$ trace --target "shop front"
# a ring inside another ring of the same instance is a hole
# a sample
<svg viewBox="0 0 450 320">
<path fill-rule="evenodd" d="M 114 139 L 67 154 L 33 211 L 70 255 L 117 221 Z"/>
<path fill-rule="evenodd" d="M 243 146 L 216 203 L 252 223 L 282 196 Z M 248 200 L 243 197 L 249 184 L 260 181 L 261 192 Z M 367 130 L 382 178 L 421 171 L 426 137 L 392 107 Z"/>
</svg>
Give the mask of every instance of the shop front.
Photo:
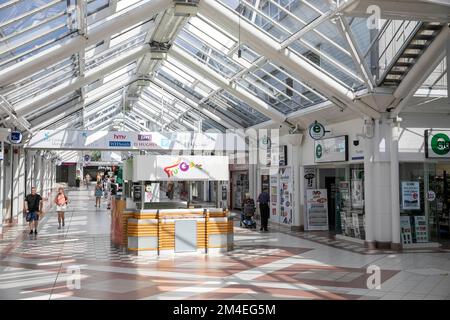
<svg viewBox="0 0 450 320">
<path fill-rule="evenodd" d="M 344 131 L 344 125 L 338 130 L 334 128 L 336 133 L 340 132 L 344 134 L 336 134 L 330 137 L 316 139 L 308 137 L 307 142 L 303 147 L 304 153 L 302 176 L 303 196 L 304 228 L 308 231 L 327 231 L 339 238 L 349 240 L 363 244 L 366 238 L 365 203 L 363 149 L 356 141 L 355 134 L 358 123 L 350 123 Z"/>
<path fill-rule="evenodd" d="M 236 210 L 242 210 L 242 204 L 246 194 L 250 192 L 249 183 L 249 164 L 230 164 L 230 201 L 229 208 Z"/>
<path fill-rule="evenodd" d="M 416 247 L 421 245 L 431 246 L 440 244 L 446 247 L 450 245 L 449 221 L 450 205 L 450 151 L 449 144 L 450 130 L 426 130 L 424 135 L 425 157 L 424 161 L 400 162 L 399 166 L 400 190 L 400 211 L 401 241 L 404 248 L 409 246 Z"/>
</svg>

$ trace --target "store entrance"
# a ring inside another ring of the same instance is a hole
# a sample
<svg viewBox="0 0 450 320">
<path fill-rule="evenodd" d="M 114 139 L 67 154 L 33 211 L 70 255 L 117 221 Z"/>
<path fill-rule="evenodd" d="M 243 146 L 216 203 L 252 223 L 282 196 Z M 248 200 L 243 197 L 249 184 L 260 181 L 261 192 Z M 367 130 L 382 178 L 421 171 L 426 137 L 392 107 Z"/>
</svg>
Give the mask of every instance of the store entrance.
<svg viewBox="0 0 450 320">
<path fill-rule="evenodd" d="M 335 231 L 336 229 L 336 177 L 325 177 L 325 187 L 327 191 L 328 205 L 328 222 L 329 230 L 331 231 Z"/>
<path fill-rule="evenodd" d="M 446 247 L 450 247 L 450 230 L 449 226 L 450 204 L 450 163 L 437 163 L 436 165 L 430 164 L 429 167 L 429 186 L 427 192 L 427 198 L 429 205 L 428 209 L 429 213 L 430 237 L 432 241 L 438 242 Z"/>
</svg>

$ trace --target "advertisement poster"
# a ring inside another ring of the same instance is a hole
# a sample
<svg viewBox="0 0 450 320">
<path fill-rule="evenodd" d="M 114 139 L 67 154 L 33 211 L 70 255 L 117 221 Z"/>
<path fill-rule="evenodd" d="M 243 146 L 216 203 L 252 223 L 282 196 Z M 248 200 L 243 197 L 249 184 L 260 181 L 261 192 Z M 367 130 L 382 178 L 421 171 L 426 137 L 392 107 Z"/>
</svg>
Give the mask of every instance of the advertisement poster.
<svg viewBox="0 0 450 320">
<path fill-rule="evenodd" d="M 425 216 L 416 216 L 414 217 L 415 225 L 415 238 L 417 243 L 421 243 L 428 242 L 428 236 L 427 225 Z"/>
<path fill-rule="evenodd" d="M 279 186 L 280 194 L 280 223 L 285 224 L 292 224 L 293 206 L 293 196 L 292 179 L 291 168 L 281 168 L 280 171 L 280 188 Z"/>
<path fill-rule="evenodd" d="M 274 175 L 270 176 L 270 207 L 271 213 L 270 215 L 272 220 L 278 221 L 279 202 L 278 187 L 278 175 Z"/>
<path fill-rule="evenodd" d="M 307 200 L 306 198 L 307 214 L 307 230 L 328 230 L 328 208 L 327 189 L 310 189 L 306 190 Z"/>
<path fill-rule="evenodd" d="M 401 185 L 402 193 L 402 209 L 407 210 L 420 210 L 420 187 L 419 182 L 409 181 L 402 181 Z"/>
<path fill-rule="evenodd" d="M 305 168 L 304 170 L 305 188 L 307 189 L 311 189 L 315 188 L 316 184 L 316 169 L 314 168 Z"/>
<path fill-rule="evenodd" d="M 401 216 L 400 218 L 401 238 L 402 244 L 411 244 L 412 242 L 412 232 L 411 228 L 410 217 L 408 216 Z"/>
</svg>

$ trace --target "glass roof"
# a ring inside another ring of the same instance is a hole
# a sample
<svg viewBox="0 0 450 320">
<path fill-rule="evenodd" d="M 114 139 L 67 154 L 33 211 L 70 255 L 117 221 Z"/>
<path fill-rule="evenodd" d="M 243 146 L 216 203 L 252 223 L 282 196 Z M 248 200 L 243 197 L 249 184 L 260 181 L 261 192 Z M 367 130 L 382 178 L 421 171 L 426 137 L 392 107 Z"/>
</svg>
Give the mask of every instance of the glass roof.
<svg viewBox="0 0 450 320">
<path fill-rule="evenodd" d="M 327 101 L 331 91 L 320 92 L 274 55 L 267 57 L 247 43 L 241 43 L 239 33 L 224 27 L 203 12 L 191 17 L 185 17 L 175 12 L 171 5 L 164 11 L 138 19 L 131 13 L 152 5 L 152 0 L 0 0 L 0 81 L 0 96 L 17 114 L 30 122 L 32 127 L 83 126 L 87 128 L 107 128 L 119 123 L 131 129 L 154 128 L 160 130 L 183 130 L 212 129 L 224 131 L 228 128 L 246 128 L 270 120 L 270 114 L 280 114 L 289 118 L 293 113 Z M 278 46 L 277 52 L 286 51 L 286 55 L 298 57 L 339 86 L 353 93 L 369 87 L 375 72 L 368 67 L 378 62 L 381 71 L 402 47 L 402 42 L 392 41 L 398 28 L 410 34 L 420 22 L 383 21 L 383 30 L 375 32 L 367 27 L 367 17 L 342 16 L 336 9 L 346 1 L 312 0 L 218 0 L 227 15 L 237 17 L 254 27 L 254 32 L 266 35 Z M 120 27 L 85 46 L 81 45 L 69 53 L 61 53 L 67 43 L 101 29 L 105 22 L 118 21 Z M 422 86 L 440 90 L 447 87 L 446 65 L 444 60 Z M 171 48 L 161 60 L 153 58 L 149 45 L 154 48 L 160 44 Z M 197 63 L 192 65 L 170 53 L 173 48 Z M 49 59 L 37 67 L 31 63 L 45 53 Z M 380 44 L 379 56 L 374 56 L 374 44 Z M 363 64 L 369 71 L 370 75 L 363 75 Z M 21 68 L 18 76 L 14 76 L 15 68 Z M 356 63 L 358 57 L 364 62 Z"/>
</svg>

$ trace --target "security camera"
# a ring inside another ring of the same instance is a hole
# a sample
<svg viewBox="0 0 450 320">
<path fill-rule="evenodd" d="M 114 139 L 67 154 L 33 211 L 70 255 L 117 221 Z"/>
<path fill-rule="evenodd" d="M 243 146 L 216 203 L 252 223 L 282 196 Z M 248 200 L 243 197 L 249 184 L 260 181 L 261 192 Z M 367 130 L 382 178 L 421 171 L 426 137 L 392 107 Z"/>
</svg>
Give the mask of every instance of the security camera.
<svg viewBox="0 0 450 320">
<path fill-rule="evenodd" d="M 353 144 L 354 146 L 358 146 L 359 144 L 359 140 L 353 140 Z"/>
</svg>

